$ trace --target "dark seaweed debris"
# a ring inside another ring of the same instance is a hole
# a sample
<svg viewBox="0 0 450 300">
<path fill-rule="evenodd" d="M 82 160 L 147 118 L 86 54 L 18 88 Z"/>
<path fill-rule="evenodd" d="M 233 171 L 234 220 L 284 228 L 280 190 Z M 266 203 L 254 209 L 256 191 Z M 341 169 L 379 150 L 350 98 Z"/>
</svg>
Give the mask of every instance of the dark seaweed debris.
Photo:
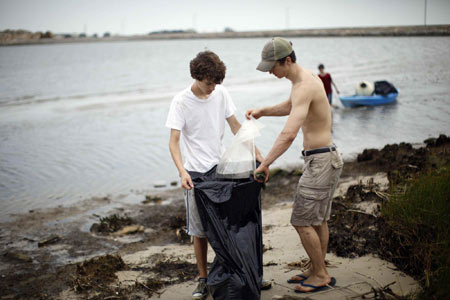
<svg viewBox="0 0 450 300">
<path fill-rule="evenodd" d="M 100 287 L 105 284 L 114 281 L 117 277 L 114 272 L 125 269 L 125 264 L 120 256 L 116 255 L 106 255 L 100 257 L 94 258 L 86 261 L 82 263 L 77 264 L 76 276 L 74 280 L 74 289 L 77 291 L 82 291 L 90 289 L 94 287 Z"/>
<path fill-rule="evenodd" d="M 377 185 L 370 183 L 366 184 L 360 183 L 357 185 L 350 186 L 345 197 L 335 197 L 333 204 L 332 215 L 329 222 L 329 230 L 330 234 L 329 247 L 330 251 L 334 252 L 337 256 L 353 258 L 366 255 L 370 253 L 377 253 L 379 246 L 379 242 L 378 227 L 377 227 L 379 208 L 385 200 L 384 195 L 379 189 Z M 369 213 L 361 210 L 354 207 L 354 204 L 363 202 L 377 203 L 377 213 Z"/>
<path fill-rule="evenodd" d="M 113 214 L 113 215 L 105 217 L 99 217 L 99 219 L 100 223 L 95 223 L 91 226 L 90 231 L 92 232 L 104 234 L 112 233 L 117 231 L 121 229 L 125 226 L 135 224 L 135 221 L 131 218 L 127 216 L 118 216 L 117 214 Z"/>
</svg>

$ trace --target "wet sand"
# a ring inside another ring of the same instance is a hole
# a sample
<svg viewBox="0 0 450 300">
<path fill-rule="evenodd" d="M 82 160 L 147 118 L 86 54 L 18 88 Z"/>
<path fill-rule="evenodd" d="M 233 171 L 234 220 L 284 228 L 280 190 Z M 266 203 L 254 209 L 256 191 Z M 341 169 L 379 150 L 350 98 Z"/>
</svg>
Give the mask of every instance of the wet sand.
<svg viewBox="0 0 450 300">
<path fill-rule="evenodd" d="M 78 206 L 31 211 L 27 214 L 17 215 L 13 221 L 0 224 L 0 299 L 149 299 L 190 299 L 190 295 L 195 286 L 196 269 L 193 248 L 183 230 L 185 216 L 181 188 L 158 193 L 140 204 L 125 204 L 121 201 L 126 195 L 88 199 Z M 397 295 L 405 295 L 419 289 L 419 283 L 389 263 L 379 258 L 375 250 L 358 247 L 358 240 L 350 241 L 344 229 L 355 217 L 353 213 L 341 222 L 334 222 L 341 215 L 342 207 L 366 213 L 354 213 L 365 217 L 360 226 L 371 227 L 379 211 L 379 204 L 397 172 L 413 174 L 424 167 L 419 164 L 430 153 L 441 155 L 448 161 L 450 145 L 446 137 L 441 144 L 434 142 L 414 147 L 408 144 L 386 146 L 383 151 L 369 150 L 358 156 L 358 161 L 346 162 L 336 194 L 334 210 L 330 226 L 330 252 L 327 256 L 330 274 L 338 279 L 336 289 L 328 292 L 314 295 L 311 299 L 336 299 L 369 291 L 373 287 L 380 289 L 395 281 L 390 287 Z M 289 222 L 295 188 L 300 175 L 298 171 L 284 171 L 280 170 L 268 183 L 262 195 L 263 215 L 264 268 L 264 278 L 273 282 L 273 289 L 262 292 L 262 299 L 275 299 L 284 295 L 294 296 L 293 285 L 286 284 L 286 280 L 299 272 L 307 257 L 298 237 Z M 91 233 L 89 228 L 103 217 L 114 215 L 129 217 L 145 228 L 141 232 L 121 236 L 114 234 Z M 215 253 L 210 248 L 207 261 L 212 262 Z M 142 201 L 146 200 L 146 195 L 142 195 Z M 111 258 L 105 254 L 117 255 Z"/>
</svg>

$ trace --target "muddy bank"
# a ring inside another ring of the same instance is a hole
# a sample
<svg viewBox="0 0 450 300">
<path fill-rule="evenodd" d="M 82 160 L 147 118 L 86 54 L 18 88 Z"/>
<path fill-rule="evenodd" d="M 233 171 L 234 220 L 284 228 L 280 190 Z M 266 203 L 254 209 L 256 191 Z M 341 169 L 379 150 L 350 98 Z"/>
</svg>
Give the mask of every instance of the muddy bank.
<svg viewBox="0 0 450 300">
<path fill-rule="evenodd" d="M 164 245 L 179 245 L 179 249 L 192 249 L 184 230 L 185 215 L 181 189 L 177 189 L 154 195 L 142 195 L 142 204 L 122 205 L 113 208 L 109 206 L 115 201 L 114 197 L 90 199 L 80 206 L 32 212 L 17 217 L 14 221 L 0 225 L 0 299 L 72 299 L 104 299 L 108 297 L 115 299 L 144 299 L 162 292 L 171 285 L 191 281 L 196 277 L 196 268 L 192 260 L 181 259 L 175 254 L 164 252 Z M 408 144 L 388 145 L 380 150 L 369 149 L 363 152 L 356 161 L 345 163 L 340 185 L 341 195 L 336 198 L 330 228 L 330 250 L 339 256 L 354 257 L 376 252 L 379 240 L 378 219 L 380 205 L 386 200 L 389 184 L 382 185 L 366 180 L 358 184 L 345 185 L 347 179 L 364 175 L 367 179 L 383 172 L 391 180 L 398 180 L 398 174 L 408 175 L 423 171 L 438 160 L 448 160 L 449 140 L 445 137 L 426 141 L 425 147 L 414 147 Z M 272 176 L 262 194 L 263 209 L 267 210 L 284 203 L 288 205 L 292 202 L 301 171 L 272 170 Z M 158 245 L 162 247 L 160 255 L 150 255 L 135 263 L 120 262 L 121 258 Z M 127 274 L 140 274 L 139 280 L 132 275 L 127 284 L 110 275 L 117 272 Z M 119 233 L 128 226 L 143 226 L 130 233 Z M 118 259 L 112 259 L 104 254 L 114 254 Z M 39 243 L 45 240 L 52 241 L 39 247 Z M 99 209 L 105 205 L 111 208 L 106 210 Z M 98 282 L 90 274 L 97 274 Z M 59 239 L 50 239 L 56 234 Z M 106 274 L 103 279 L 99 274 Z M 71 291 L 70 297 L 65 292 Z"/>
<path fill-rule="evenodd" d="M 368 149 L 358 156 L 356 164 L 369 170 L 386 172 L 390 185 L 382 187 L 372 182 L 361 182 L 357 185 L 350 186 L 345 195 L 334 199 L 332 215 L 329 225 L 330 229 L 330 240 L 329 249 L 338 256 L 345 257 L 356 257 L 368 254 L 376 254 L 382 257 L 392 260 L 393 252 L 391 247 L 400 241 L 391 241 L 393 236 L 384 219 L 380 214 L 380 209 L 389 199 L 391 194 L 396 191 L 391 190 L 394 184 L 406 183 L 419 174 L 431 171 L 438 167 L 447 165 L 450 161 L 450 138 L 442 134 L 439 138 L 434 138 L 424 141 L 425 147 L 415 148 L 410 144 L 403 143 L 391 145 L 386 145 L 382 150 Z M 408 268 L 401 268 L 407 271 Z"/>
<path fill-rule="evenodd" d="M 17 216 L 13 222 L 0 224 L 0 299 L 51 299 L 66 289 L 74 289 L 73 278 L 77 277 L 78 264 L 95 257 L 100 257 L 106 253 L 115 253 L 119 255 L 123 255 L 143 249 L 149 245 L 165 245 L 171 243 L 186 243 L 186 237 L 182 234 L 185 223 L 185 215 L 182 194 L 169 192 L 162 196 L 164 204 L 123 205 L 117 208 L 111 208 L 110 204 L 115 200 L 111 197 L 90 199 L 75 207 L 59 207 L 54 209 L 39 211 L 32 211 L 27 214 Z M 134 226 L 138 226 L 138 230 L 126 232 L 121 231 Z M 99 287 L 94 286 L 94 291 Z"/>
</svg>

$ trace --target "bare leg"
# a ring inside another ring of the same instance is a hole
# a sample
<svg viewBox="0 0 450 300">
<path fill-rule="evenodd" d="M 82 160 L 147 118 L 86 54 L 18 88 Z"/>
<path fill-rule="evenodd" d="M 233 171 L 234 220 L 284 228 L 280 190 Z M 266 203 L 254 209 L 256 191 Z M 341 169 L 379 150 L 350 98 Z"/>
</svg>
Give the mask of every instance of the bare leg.
<svg viewBox="0 0 450 300">
<path fill-rule="evenodd" d="M 322 249 L 322 251 L 324 262 L 327 251 L 328 247 L 329 236 L 329 232 L 328 225 L 326 221 L 325 221 L 319 226 L 313 226 L 319 237 Z"/>
<path fill-rule="evenodd" d="M 308 278 L 304 283 L 313 285 L 318 286 L 329 283 L 330 277 L 325 266 L 325 262 L 324 259 L 325 255 L 323 252 L 320 238 L 318 232 L 311 226 L 294 226 L 297 231 L 299 235 L 303 245 L 312 263 L 311 274 Z M 306 290 L 303 287 L 302 290 Z"/>
<path fill-rule="evenodd" d="M 324 262 L 327 251 L 328 247 L 329 235 L 328 225 L 326 221 L 325 221 L 319 226 L 313 226 L 313 227 L 317 234 L 319 238 L 321 246 L 323 257 Z M 313 265 L 311 264 L 310 268 L 301 274 L 302 275 L 308 277 L 313 273 Z M 304 279 L 297 276 L 294 276 L 290 279 L 300 280 Z"/>
<path fill-rule="evenodd" d="M 208 243 L 206 238 L 202 238 L 194 236 L 194 250 L 196 258 L 198 271 L 201 278 L 206 278 L 207 276 L 207 257 Z"/>
</svg>

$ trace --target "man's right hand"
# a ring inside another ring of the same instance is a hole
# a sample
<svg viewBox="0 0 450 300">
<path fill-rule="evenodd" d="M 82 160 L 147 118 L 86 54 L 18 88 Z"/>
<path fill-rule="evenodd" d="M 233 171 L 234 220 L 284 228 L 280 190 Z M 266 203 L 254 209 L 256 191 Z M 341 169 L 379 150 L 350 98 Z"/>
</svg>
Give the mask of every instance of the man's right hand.
<svg viewBox="0 0 450 300">
<path fill-rule="evenodd" d="M 191 190 L 194 186 L 191 178 L 189 174 L 186 171 L 181 174 L 181 184 L 184 189 Z"/>
<path fill-rule="evenodd" d="M 246 117 L 249 121 L 251 118 L 252 117 L 256 119 L 259 119 L 262 115 L 262 110 L 260 109 L 249 109 L 249 111 L 248 109 L 246 113 Z"/>
</svg>

